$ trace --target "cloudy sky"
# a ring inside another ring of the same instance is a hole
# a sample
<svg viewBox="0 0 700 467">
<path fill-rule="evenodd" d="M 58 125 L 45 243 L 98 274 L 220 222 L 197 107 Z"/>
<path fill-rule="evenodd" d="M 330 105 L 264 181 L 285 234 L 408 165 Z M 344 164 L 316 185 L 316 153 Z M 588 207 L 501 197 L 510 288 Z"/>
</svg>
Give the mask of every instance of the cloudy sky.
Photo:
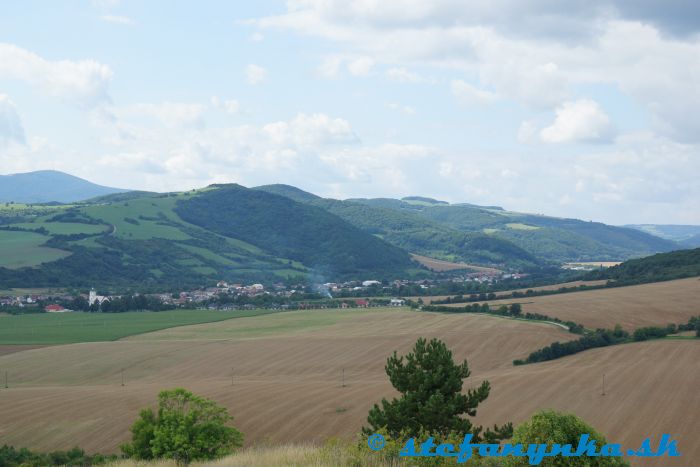
<svg viewBox="0 0 700 467">
<path fill-rule="evenodd" d="M 247 186 L 285 182 L 322 195 L 340 198 L 421 195 L 452 201 L 501 205 L 509 209 L 614 223 L 700 223 L 700 3 L 692 1 L 608 0 L 597 1 L 499 0 L 308 0 L 237 2 L 189 2 L 118 0 L 4 2 L 0 23 L 0 174 L 43 169 L 62 170 L 105 185 L 158 191 L 187 189 L 217 182 L 236 182 Z"/>
</svg>

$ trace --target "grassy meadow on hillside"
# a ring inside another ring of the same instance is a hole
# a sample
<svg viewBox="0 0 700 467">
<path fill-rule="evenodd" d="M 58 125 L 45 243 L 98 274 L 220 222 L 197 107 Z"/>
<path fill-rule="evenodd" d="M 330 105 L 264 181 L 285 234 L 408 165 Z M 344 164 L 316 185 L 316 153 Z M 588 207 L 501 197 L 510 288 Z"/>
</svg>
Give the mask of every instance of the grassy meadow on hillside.
<svg viewBox="0 0 700 467">
<path fill-rule="evenodd" d="M 2 247 L 0 250 L 0 267 L 12 269 L 35 266 L 43 263 L 57 260 L 70 255 L 70 252 L 42 245 L 50 238 L 38 233 L 14 231 L 0 231 L 0 244 Z"/>
</svg>

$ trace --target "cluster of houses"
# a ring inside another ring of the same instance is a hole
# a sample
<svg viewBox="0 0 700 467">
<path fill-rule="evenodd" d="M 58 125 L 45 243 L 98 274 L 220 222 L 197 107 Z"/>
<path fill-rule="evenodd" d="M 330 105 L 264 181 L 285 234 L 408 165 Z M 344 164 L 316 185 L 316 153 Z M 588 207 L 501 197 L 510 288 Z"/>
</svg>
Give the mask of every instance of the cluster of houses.
<svg viewBox="0 0 700 467">
<path fill-rule="evenodd" d="M 416 286 L 427 290 L 443 281 L 460 282 L 491 283 L 501 280 L 522 278 L 526 274 L 510 273 L 496 273 L 492 270 L 485 272 L 472 272 L 440 279 L 398 280 L 381 282 L 373 279 L 317 284 L 310 288 L 322 293 L 335 300 L 334 307 L 347 308 L 363 308 L 374 306 L 374 302 L 361 298 L 351 298 L 366 293 L 370 296 L 380 291 L 382 296 L 391 295 L 391 291 L 404 286 Z M 177 294 L 167 293 L 148 294 L 164 304 L 180 307 L 194 306 L 198 308 L 235 309 L 253 307 L 253 305 L 233 305 L 229 303 L 223 303 L 219 305 L 209 305 L 220 296 L 239 297 L 254 297 L 265 295 L 282 298 L 289 298 L 298 293 L 307 292 L 311 289 L 304 285 L 287 285 L 280 283 L 265 285 L 257 283 L 247 285 L 220 280 L 215 286 L 181 292 Z M 21 296 L 0 296 L 0 306 L 25 307 L 33 307 L 44 306 L 44 311 L 54 313 L 70 311 L 64 307 L 76 297 L 63 293 L 35 294 Z M 101 305 L 117 297 L 100 295 L 93 289 L 86 294 L 80 294 L 91 305 Z M 399 298 L 394 298 L 388 301 L 382 300 L 382 306 L 405 306 L 405 301 Z M 323 304 L 311 303 L 297 303 L 298 308 L 318 307 Z"/>
</svg>

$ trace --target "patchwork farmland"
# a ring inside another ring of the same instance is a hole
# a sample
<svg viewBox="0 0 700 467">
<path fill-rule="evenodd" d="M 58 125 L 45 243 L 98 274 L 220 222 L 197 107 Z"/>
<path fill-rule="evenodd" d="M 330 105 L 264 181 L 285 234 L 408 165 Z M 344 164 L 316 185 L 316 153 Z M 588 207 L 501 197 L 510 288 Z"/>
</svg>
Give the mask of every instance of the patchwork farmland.
<svg viewBox="0 0 700 467">
<path fill-rule="evenodd" d="M 352 438 L 360 429 L 372 404 L 394 394 L 383 369 L 387 357 L 395 350 L 405 354 L 419 336 L 442 338 L 459 359 L 468 358 L 473 375 L 465 381 L 465 387 L 474 387 L 486 378 L 492 382 L 492 396 L 479 410 L 478 421 L 484 423 L 521 422 L 537 409 L 549 407 L 577 413 L 617 443 L 636 445 L 647 436 L 669 432 L 678 438 L 684 457 L 674 465 L 690 465 L 700 450 L 693 437 L 700 429 L 700 422 L 694 415 L 700 408 L 696 392 L 700 384 L 700 372 L 690 370 L 700 357 L 700 342 L 693 340 L 663 340 L 598 349 L 547 363 L 513 367 L 511 361 L 550 343 L 576 338 L 557 326 L 484 315 L 423 313 L 399 309 L 288 312 L 172 328 L 110 342 L 82 343 L 33 349 L 0 356 L 0 369 L 8 371 L 10 388 L 0 393 L 0 411 L 3 415 L 0 437 L 9 444 L 43 450 L 69 448 L 77 442 L 88 451 L 117 452 L 140 408 L 153 404 L 158 390 L 181 386 L 223 403 L 235 417 L 235 423 L 246 435 L 246 443 L 321 442 L 332 436 Z M 606 396 L 601 395 L 601 374 L 606 373 Z"/>
<path fill-rule="evenodd" d="M 691 317 L 700 315 L 700 278 L 695 277 L 670 281 L 615 288 L 610 288 L 534 297 L 526 297 L 487 301 L 492 308 L 496 308 L 504 304 L 521 303 L 524 312 L 539 313 L 558 318 L 565 321 L 570 320 L 581 324 L 590 329 L 603 328 L 611 328 L 618 324 L 629 331 L 641 327 L 648 326 L 686 323 Z M 454 304 L 446 306 L 459 307 L 466 304 Z"/>
</svg>

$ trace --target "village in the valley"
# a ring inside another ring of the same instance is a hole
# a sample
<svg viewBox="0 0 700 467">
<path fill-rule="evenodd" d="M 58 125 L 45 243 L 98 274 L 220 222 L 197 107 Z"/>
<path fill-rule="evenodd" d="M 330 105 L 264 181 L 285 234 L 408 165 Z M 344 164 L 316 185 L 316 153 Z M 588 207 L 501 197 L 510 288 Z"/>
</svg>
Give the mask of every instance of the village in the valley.
<svg viewBox="0 0 700 467">
<path fill-rule="evenodd" d="M 135 296 L 142 295 L 161 304 L 169 309 L 179 308 L 221 310 L 251 309 L 260 307 L 305 309 L 322 308 L 359 308 L 375 306 L 405 306 L 405 301 L 397 295 L 410 295 L 404 291 L 414 290 L 412 294 L 429 295 L 430 290 L 447 282 L 462 284 L 489 285 L 502 280 L 522 278 L 524 274 L 499 274 L 478 272 L 459 275 L 447 279 L 405 280 L 383 281 L 371 279 L 356 281 L 288 285 L 281 283 L 266 285 L 259 283 L 248 284 L 232 283 L 222 280 L 211 286 L 177 292 L 132 293 L 128 295 Z M 47 290 L 39 292 L 10 294 L 0 296 L 0 308 L 13 308 L 34 309 L 38 312 L 59 313 L 75 311 L 69 306 L 77 300 L 85 301 L 90 311 L 100 311 L 107 302 L 123 298 L 126 294 L 100 292 L 92 288 L 88 290 Z"/>
</svg>

